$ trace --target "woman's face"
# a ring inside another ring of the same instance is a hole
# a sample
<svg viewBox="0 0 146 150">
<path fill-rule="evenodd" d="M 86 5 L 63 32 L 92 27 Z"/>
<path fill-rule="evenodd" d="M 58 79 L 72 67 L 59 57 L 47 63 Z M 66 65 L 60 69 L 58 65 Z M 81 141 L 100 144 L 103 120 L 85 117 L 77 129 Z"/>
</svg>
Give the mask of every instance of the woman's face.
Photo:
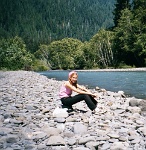
<svg viewBox="0 0 146 150">
<path fill-rule="evenodd" d="M 78 78 L 77 74 L 73 74 L 70 79 L 72 83 L 76 83 L 77 82 L 77 78 Z"/>
</svg>

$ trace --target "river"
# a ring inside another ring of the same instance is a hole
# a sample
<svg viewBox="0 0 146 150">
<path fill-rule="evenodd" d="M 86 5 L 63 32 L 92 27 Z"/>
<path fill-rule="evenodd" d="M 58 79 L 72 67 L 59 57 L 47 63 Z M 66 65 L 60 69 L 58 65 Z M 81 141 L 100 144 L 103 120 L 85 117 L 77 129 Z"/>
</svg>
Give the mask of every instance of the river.
<svg viewBox="0 0 146 150">
<path fill-rule="evenodd" d="M 96 71 L 77 71 L 79 76 L 78 77 L 78 82 L 79 84 L 88 86 L 90 88 L 94 88 L 97 86 L 101 88 L 103 88 L 109 91 L 117 92 L 120 91 L 124 91 L 124 92 L 128 97 L 133 96 L 137 98 L 144 99 L 146 99 L 146 71 L 105 71 L 100 72 Z M 70 71 L 46 71 L 42 72 L 37 72 L 48 77 L 49 78 L 53 78 L 57 80 L 67 80 L 68 78 L 68 72 Z"/>
</svg>

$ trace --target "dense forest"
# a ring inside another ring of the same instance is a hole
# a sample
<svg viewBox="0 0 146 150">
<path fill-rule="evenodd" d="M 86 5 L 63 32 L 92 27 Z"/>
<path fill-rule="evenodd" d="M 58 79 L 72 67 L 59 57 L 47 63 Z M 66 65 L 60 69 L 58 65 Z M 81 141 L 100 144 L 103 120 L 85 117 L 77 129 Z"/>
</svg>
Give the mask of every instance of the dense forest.
<svg viewBox="0 0 146 150">
<path fill-rule="evenodd" d="M 1 16 L 0 19 L 0 37 L 9 37 L 20 36 L 25 42 L 28 47 L 31 51 L 36 51 L 37 46 L 41 44 L 47 44 L 55 40 L 59 40 L 67 37 L 76 38 L 82 41 L 88 40 L 96 33 L 97 33 L 100 28 L 107 28 L 113 26 L 113 16 L 112 12 L 114 5 L 114 0 L 109 1 L 107 0 L 14 0 L 16 1 L 8 0 L 1 0 L 0 11 Z"/>
<path fill-rule="evenodd" d="M 106 68 L 141 67 L 146 67 L 146 1 L 144 0 L 89 0 L 17 0 L 13 1 L 9 0 L 2 0 L 0 7 L 0 65 L 1 63 L 0 69 L 17 70 L 17 69 L 34 70 L 63 69 L 79 69 Z"/>
</svg>

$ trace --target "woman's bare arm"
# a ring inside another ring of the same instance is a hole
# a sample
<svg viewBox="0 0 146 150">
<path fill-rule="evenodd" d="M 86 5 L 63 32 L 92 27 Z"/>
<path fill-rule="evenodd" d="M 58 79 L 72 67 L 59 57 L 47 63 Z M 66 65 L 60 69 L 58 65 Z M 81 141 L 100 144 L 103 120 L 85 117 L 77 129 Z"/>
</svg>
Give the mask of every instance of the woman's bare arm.
<svg viewBox="0 0 146 150">
<path fill-rule="evenodd" d="M 91 91 L 89 90 L 83 86 L 82 86 L 78 84 L 77 83 L 77 88 L 78 88 L 84 91 L 89 92 Z"/>
<path fill-rule="evenodd" d="M 70 88 L 71 90 L 80 94 L 88 94 L 92 96 L 97 96 L 85 88 L 81 87 L 83 86 L 77 85 L 77 88 L 69 83 L 70 82 L 66 82 L 65 85 L 66 86 Z"/>
</svg>

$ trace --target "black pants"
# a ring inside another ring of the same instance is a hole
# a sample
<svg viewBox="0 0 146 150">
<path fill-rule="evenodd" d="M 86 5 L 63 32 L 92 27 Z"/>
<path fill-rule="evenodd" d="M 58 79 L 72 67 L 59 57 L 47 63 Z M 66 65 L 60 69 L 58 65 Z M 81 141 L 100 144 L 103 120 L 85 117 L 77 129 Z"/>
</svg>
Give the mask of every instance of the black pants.
<svg viewBox="0 0 146 150">
<path fill-rule="evenodd" d="M 67 106 L 72 107 L 72 105 L 84 100 L 89 108 L 90 110 L 94 110 L 95 109 L 97 105 L 97 101 L 90 95 L 84 94 L 79 94 L 72 97 L 62 98 L 61 97 L 62 104 Z"/>
</svg>

